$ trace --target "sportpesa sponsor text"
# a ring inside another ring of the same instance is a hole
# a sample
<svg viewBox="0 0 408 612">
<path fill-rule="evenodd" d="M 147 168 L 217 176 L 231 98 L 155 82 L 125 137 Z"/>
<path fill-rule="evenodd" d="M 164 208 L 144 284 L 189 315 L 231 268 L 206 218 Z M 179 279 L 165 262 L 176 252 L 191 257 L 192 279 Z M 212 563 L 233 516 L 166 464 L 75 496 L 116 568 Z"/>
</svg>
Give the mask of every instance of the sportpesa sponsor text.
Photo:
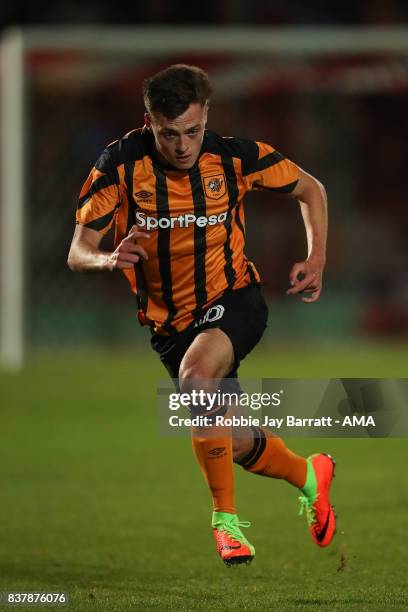
<svg viewBox="0 0 408 612">
<path fill-rule="evenodd" d="M 225 222 L 227 215 L 227 211 L 221 213 L 217 215 L 215 214 L 208 216 L 197 216 L 193 213 L 188 213 L 172 217 L 161 217 L 159 218 L 148 216 L 142 211 L 138 211 L 135 216 L 137 225 L 146 229 L 165 228 L 186 227 L 186 228 L 194 224 L 200 227 L 210 226 Z"/>
</svg>

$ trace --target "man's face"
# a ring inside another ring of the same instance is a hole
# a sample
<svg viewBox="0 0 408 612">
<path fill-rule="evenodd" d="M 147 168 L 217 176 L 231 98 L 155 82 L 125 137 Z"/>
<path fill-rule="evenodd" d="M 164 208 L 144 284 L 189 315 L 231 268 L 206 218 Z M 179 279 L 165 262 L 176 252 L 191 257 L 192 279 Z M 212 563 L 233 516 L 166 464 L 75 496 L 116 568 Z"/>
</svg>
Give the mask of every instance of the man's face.
<svg viewBox="0 0 408 612">
<path fill-rule="evenodd" d="M 192 167 L 198 158 L 202 144 L 207 117 L 208 107 L 206 104 L 203 108 L 200 103 L 192 103 L 184 113 L 175 119 L 169 119 L 160 113 L 145 113 L 145 122 L 147 127 L 151 129 L 154 135 L 156 147 L 161 157 L 170 164 L 176 168 L 182 170 L 186 170 Z"/>
</svg>

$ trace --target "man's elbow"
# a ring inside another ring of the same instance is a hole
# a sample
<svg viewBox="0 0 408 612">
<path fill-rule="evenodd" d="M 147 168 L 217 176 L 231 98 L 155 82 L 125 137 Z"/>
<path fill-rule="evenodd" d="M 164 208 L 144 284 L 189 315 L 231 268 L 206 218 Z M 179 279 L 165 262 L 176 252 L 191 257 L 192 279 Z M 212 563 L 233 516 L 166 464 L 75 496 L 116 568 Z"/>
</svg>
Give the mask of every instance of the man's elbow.
<svg viewBox="0 0 408 612">
<path fill-rule="evenodd" d="M 327 192 L 324 184 L 314 176 L 310 176 L 310 182 L 309 184 L 311 189 L 319 191 L 327 200 Z"/>
<path fill-rule="evenodd" d="M 72 249 L 71 249 L 68 255 L 67 262 L 68 267 L 69 267 L 72 272 L 80 272 L 81 268 L 77 258 L 76 257 L 74 252 L 73 254 Z"/>
<path fill-rule="evenodd" d="M 300 169 L 300 177 L 297 185 L 292 193 L 292 196 L 299 200 L 309 203 L 314 201 L 317 195 L 318 199 L 322 198 L 327 203 L 327 193 L 324 184 L 315 177 Z"/>
<path fill-rule="evenodd" d="M 319 189 L 324 196 L 327 202 L 327 192 L 324 184 L 318 180 L 316 179 Z"/>
<path fill-rule="evenodd" d="M 312 202 L 313 201 L 322 201 L 327 209 L 327 192 L 324 184 L 320 181 L 314 177 L 311 177 L 311 181 L 309 185 L 309 189 L 306 194 L 306 201 Z"/>
</svg>

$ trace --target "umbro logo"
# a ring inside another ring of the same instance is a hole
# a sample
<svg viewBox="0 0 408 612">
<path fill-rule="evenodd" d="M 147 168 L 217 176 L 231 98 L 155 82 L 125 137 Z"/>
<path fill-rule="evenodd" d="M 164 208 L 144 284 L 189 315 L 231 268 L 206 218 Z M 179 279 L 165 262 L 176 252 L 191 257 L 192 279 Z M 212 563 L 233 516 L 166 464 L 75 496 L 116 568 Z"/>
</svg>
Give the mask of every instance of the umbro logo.
<svg viewBox="0 0 408 612">
<path fill-rule="evenodd" d="M 145 190 L 138 191 L 140 192 L 135 193 L 136 198 L 142 201 L 146 202 L 150 202 L 151 201 L 150 197 L 154 194 L 150 192 Z"/>
<path fill-rule="evenodd" d="M 213 449 L 208 453 L 215 457 L 220 455 L 225 451 L 225 447 L 217 447 Z"/>
</svg>

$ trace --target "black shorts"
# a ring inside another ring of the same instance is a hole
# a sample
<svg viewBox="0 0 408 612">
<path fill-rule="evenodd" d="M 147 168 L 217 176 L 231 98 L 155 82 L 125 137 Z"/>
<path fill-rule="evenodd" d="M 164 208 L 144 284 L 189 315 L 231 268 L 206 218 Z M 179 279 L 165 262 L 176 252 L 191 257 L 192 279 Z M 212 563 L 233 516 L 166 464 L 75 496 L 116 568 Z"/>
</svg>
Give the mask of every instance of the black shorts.
<svg viewBox="0 0 408 612">
<path fill-rule="evenodd" d="M 164 336 L 154 333 L 151 338 L 151 345 L 158 353 L 162 362 L 173 379 L 178 379 L 180 364 L 186 352 L 197 335 L 207 328 L 218 328 L 223 330 L 230 339 L 233 346 L 235 359 L 232 371 L 228 374 L 227 378 L 237 378 L 237 370 L 241 361 L 256 345 L 260 340 L 267 325 L 268 309 L 258 284 L 252 284 L 240 289 L 225 291 L 223 295 L 206 308 L 203 314 L 198 320 L 194 321 L 183 331 L 169 336 Z"/>
</svg>

